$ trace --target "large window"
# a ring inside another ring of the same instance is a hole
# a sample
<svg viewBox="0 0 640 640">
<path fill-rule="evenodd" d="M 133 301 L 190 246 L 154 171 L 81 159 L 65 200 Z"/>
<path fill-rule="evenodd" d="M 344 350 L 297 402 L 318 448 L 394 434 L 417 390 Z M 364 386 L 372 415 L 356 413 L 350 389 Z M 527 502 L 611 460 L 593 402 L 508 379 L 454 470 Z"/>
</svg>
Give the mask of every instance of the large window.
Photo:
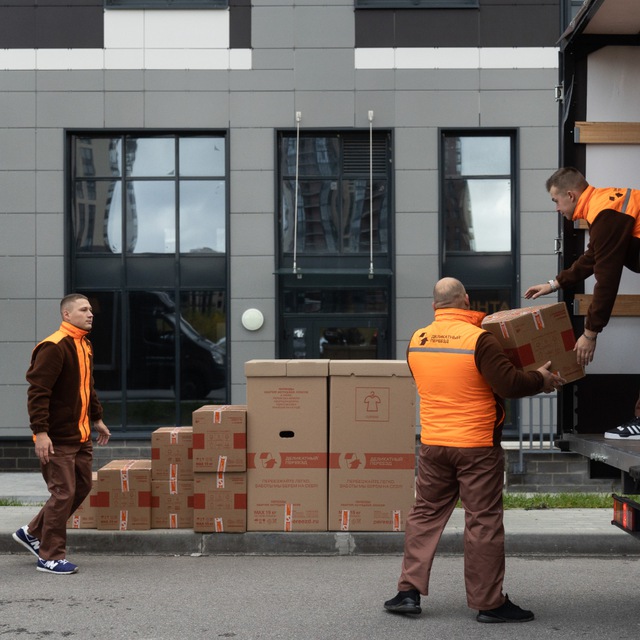
<svg viewBox="0 0 640 640">
<path fill-rule="evenodd" d="M 279 336 L 278 357 L 305 358 L 392 358 L 389 336 L 391 331 L 392 265 L 391 133 L 387 131 L 305 132 L 298 137 L 295 131 L 278 133 L 278 153 L 279 183 L 277 206 Z"/>
<path fill-rule="evenodd" d="M 91 338 L 94 345 L 95 381 L 110 427 L 117 430 L 147 429 L 160 425 L 189 423 L 192 409 L 206 402 L 225 402 L 227 398 L 226 316 L 227 264 L 227 160 L 225 135 L 212 133 L 188 134 L 164 133 L 155 135 L 77 133 L 69 136 L 70 177 L 69 192 L 69 289 L 85 293 L 93 304 L 95 319 Z"/>
<path fill-rule="evenodd" d="M 515 303 L 518 261 L 516 201 L 515 132 L 501 130 L 441 131 L 441 197 L 442 275 L 456 277 L 465 283 L 472 299 L 484 311 L 491 312 L 510 307 Z"/>
<path fill-rule="evenodd" d="M 295 134 L 281 134 L 279 142 L 280 192 L 279 225 L 281 267 L 287 267 L 300 257 L 301 264 L 327 266 L 340 264 L 353 266 L 366 265 L 373 254 L 381 265 L 389 267 L 390 198 L 389 193 L 390 150 L 388 133 L 376 133 L 371 139 L 368 133 L 328 134 L 305 134 L 298 141 Z"/>
</svg>

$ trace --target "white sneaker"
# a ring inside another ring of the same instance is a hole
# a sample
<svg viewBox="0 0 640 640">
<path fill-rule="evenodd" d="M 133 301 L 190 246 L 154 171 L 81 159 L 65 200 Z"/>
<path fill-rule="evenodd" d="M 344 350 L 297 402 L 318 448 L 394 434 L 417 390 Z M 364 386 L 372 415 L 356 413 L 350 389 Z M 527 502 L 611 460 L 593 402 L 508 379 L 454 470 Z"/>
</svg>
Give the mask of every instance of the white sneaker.
<svg viewBox="0 0 640 640">
<path fill-rule="evenodd" d="M 605 432 L 604 437 L 608 439 L 625 439 L 640 440 L 640 417 L 636 417 L 631 420 L 619 426 L 612 430 Z"/>
</svg>

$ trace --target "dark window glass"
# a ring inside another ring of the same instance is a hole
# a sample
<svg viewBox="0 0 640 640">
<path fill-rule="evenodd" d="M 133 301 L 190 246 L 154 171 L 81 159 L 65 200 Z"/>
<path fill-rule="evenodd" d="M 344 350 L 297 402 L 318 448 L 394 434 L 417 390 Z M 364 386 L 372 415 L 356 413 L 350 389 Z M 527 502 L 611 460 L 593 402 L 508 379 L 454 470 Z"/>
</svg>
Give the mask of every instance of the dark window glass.
<svg viewBox="0 0 640 640">
<path fill-rule="evenodd" d="M 146 137 L 125 136 L 119 137 L 74 137 L 74 187 L 72 191 L 72 223 L 75 250 L 79 255 L 85 253 L 127 254 L 224 253 L 226 249 L 226 144 L 224 136 L 170 136 Z"/>
<path fill-rule="evenodd" d="M 376 288 L 323 288 L 307 289 L 303 288 L 289 289 L 285 290 L 284 307 L 284 313 L 316 313 L 325 314 L 329 313 L 358 314 L 387 314 L 389 310 L 388 289 L 384 287 Z"/>
<path fill-rule="evenodd" d="M 297 139 L 294 135 L 283 135 L 280 144 L 280 169 L 282 173 L 280 191 L 280 247 L 283 254 L 295 252 L 300 255 L 369 255 L 372 246 L 375 253 L 384 255 L 389 252 L 390 203 L 388 195 L 389 173 L 389 149 L 386 134 L 375 133 L 372 146 L 368 134 L 300 136 L 298 160 L 298 183 L 295 179 Z M 373 200 L 371 196 L 370 178 L 373 173 Z"/>
<path fill-rule="evenodd" d="M 444 155 L 445 168 L 443 197 L 445 233 L 445 247 L 447 251 L 476 252 L 511 252 L 511 224 L 513 203 L 511 169 L 511 138 L 507 136 L 447 136 L 445 140 Z"/>
</svg>

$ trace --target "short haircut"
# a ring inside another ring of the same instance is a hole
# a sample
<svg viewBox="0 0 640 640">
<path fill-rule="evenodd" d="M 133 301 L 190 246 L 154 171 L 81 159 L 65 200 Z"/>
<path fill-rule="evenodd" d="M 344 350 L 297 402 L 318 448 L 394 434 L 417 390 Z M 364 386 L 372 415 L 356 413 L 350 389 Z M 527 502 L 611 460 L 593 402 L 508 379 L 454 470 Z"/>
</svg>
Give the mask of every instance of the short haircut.
<svg viewBox="0 0 640 640">
<path fill-rule="evenodd" d="M 76 293 L 72 293 L 63 297 L 60 303 L 60 310 L 61 312 L 69 306 L 69 305 L 77 300 L 88 300 L 87 296 L 83 294 Z"/>
<path fill-rule="evenodd" d="M 564 167 L 555 171 L 547 180 L 545 184 L 547 191 L 550 192 L 551 188 L 555 187 L 558 191 L 565 192 L 572 190 L 581 192 L 585 190 L 589 185 L 583 174 L 573 167 Z"/>
</svg>

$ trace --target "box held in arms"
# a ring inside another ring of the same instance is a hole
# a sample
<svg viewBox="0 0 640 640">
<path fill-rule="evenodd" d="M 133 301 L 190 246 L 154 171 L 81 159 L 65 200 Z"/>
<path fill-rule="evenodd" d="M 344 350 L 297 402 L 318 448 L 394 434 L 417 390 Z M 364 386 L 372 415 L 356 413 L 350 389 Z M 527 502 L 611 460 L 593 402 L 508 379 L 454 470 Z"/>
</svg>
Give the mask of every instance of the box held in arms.
<svg viewBox="0 0 640 640">
<path fill-rule="evenodd" d="M 226 473 L 216 472 L 214 473 L 199 473 L 194 476 L 194 495 L 193 528 L 195 532 L 216 533 L 242 533 L 246 531 L 247 515 L 247 472 Z"/>
<path fill-rule="evenodd" d="M 151 445 L 152 480 L 193 480 L 193 428 L 189 426 L 183 427 L 161 427 L 152 432 Z"/>
<path fill-rule="evenodd" d="M 499 341 L 508 357 L 515 366 L 525 371 L 536 370 L 550 360 L 552 370 L 559 373 L 568 383 L 584 377 L 584 369 L 576 362 L 576 355 L 573 349 L 575 345 L 575 337 L 565 303 L 558 303 L 501 311 L 485 317 L 481 326 L 492 333 Z"/>
<path fill-rule="evenodd" d="M 66 525 L 68 529 L 95 529 L 97 525 L 96 498 L 98 492 L 97 481 L 97 470 L 92 473 L 92 490 L 82 503 L 69 518 Z"/>
<path fill-rule="evenodd" d="M 151 459 L 140 460 L 113 460 L 98 470 L 98 493 L 96 497 L 97 515 L 97 530 L 150 530 L 151 516 Z"/>
<path fill-rule="evenodd" d="M 332 360 L 330 364 L 329 409 L 329 531 L 403 531 L 408 513 L 415 501 L 415 434 L 416 388 L 406 361 L 360 360 Z"/>
<path fill-rule="evenodd" d="M 193 500 L 194 480 L 181 480 L 175 478 L 166 480 L 151 480 L 151 529 L 193 529 Z"/>
<path fill-rule="evenodd" d="M 246 433 L 247 409 L 245 405 L 205 405 L 192 413 L 193 437 L 193 468 L 195 473 L 208 472 L 246 472 Z"/>
<path fill-rule="evenodd" d="M 327 496 L 328 360 L 253 360 L 245 364 L 247 383 L 247 492 L 248 500 L 247 531 L 327 531 Z"/>
</svg>

